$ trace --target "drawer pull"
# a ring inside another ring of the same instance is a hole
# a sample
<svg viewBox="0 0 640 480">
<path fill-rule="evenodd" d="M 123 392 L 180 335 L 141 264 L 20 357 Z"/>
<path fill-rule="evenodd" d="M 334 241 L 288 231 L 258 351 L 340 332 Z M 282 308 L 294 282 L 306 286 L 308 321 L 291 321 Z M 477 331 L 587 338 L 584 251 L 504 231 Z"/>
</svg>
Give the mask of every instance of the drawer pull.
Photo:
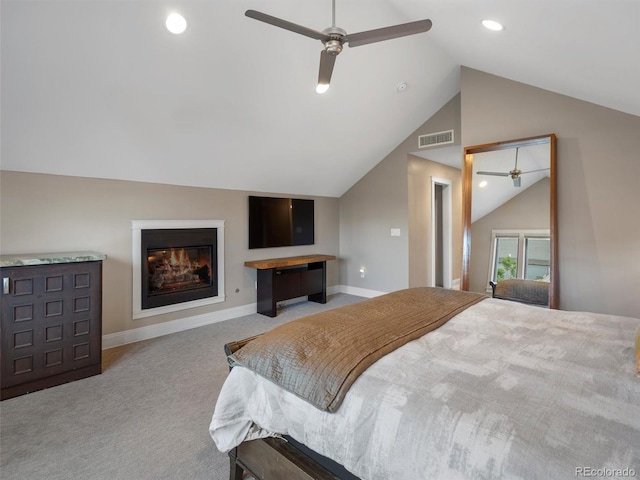
<svg viewBox="0 0 640 480">
<path fill-rule="evenodd" d="M 10 279 L 9 277 L 5 277 L 4 279 L 3 277 L 3 292 L 6 296 L 7 295 L 10 293 Z"/>
</svg>

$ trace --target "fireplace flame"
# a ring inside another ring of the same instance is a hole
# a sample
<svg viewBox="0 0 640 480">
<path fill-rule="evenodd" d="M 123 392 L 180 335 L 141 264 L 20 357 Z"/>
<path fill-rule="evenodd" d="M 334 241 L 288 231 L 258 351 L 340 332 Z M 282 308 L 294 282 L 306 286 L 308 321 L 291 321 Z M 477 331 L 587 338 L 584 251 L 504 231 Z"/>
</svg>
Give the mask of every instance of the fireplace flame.
<svg viewBox="0 0 640 480">
<path fill-rule="evenodd" d="M 175 250 L 172 247 L 169 262 L 174 272 L 178 272 L 182 274 L 192 270 L 193 268 L 198 266 L 196 262 L 193 266 L 190 260 L 184 249 Z"/>
<path fill-rule="evenodd" d="M 189 256 L 188 249 L 182 248 L 171 248 L 170 251 L 162 250 L 159 255 L 149 257 L 149 270 L 150 276 L 149 281 L 150 291 L 163 291 L 196 287 L 203 283 L 210 284 L 211 267 L 209 263 L 209 259 L 201 264 L 198 259 L 191 260 Z"/>
</svg>

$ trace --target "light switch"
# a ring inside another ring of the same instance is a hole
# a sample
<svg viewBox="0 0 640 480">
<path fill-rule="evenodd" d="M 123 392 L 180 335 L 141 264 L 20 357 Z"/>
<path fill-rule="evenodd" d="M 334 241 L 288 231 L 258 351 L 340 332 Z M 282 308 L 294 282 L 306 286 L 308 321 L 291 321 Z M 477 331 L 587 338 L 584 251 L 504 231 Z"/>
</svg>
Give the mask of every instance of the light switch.
<svg viewBox="0 0 640 480">
<path fill-rule="evenodd" d="M 391 234 L 391 236 L 401 236 L 401 230 L 398 228 L 391 228 L 390 232 Z"/>
</svg>

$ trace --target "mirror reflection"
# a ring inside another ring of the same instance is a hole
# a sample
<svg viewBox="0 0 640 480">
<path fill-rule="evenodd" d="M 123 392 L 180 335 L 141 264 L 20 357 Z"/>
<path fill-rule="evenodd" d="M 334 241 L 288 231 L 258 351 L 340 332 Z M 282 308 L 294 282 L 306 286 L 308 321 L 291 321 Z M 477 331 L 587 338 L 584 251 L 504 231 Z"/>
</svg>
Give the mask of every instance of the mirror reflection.
<svg viewBox="0 0 640 480">
<path fill-rule="evenodd" d="M 555 208 L 555 137 L 551 135 L 526 139 L 502 142 L 465 148 L 465 172 L 464 191 L 466 208 L 462 288 L 468 290 L 535 305 L 556 307 L 555 288 L 554 236 Z"/>
</svg>

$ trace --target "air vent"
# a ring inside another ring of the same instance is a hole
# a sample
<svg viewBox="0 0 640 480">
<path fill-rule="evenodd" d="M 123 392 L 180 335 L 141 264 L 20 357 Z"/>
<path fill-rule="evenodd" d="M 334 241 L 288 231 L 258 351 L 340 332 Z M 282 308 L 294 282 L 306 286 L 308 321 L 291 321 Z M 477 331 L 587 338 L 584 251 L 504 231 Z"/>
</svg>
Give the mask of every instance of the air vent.
<svg viewBox="0 0 640 480">
<path fill-rule="evenodd" d="M 418 148 L 422 148 L 446 144 L 450 144 L 454 142 L 454 132 L 455 131 L 451 130 L 446 131 L 428 134 L 418 136 Z"/>
</svg>

